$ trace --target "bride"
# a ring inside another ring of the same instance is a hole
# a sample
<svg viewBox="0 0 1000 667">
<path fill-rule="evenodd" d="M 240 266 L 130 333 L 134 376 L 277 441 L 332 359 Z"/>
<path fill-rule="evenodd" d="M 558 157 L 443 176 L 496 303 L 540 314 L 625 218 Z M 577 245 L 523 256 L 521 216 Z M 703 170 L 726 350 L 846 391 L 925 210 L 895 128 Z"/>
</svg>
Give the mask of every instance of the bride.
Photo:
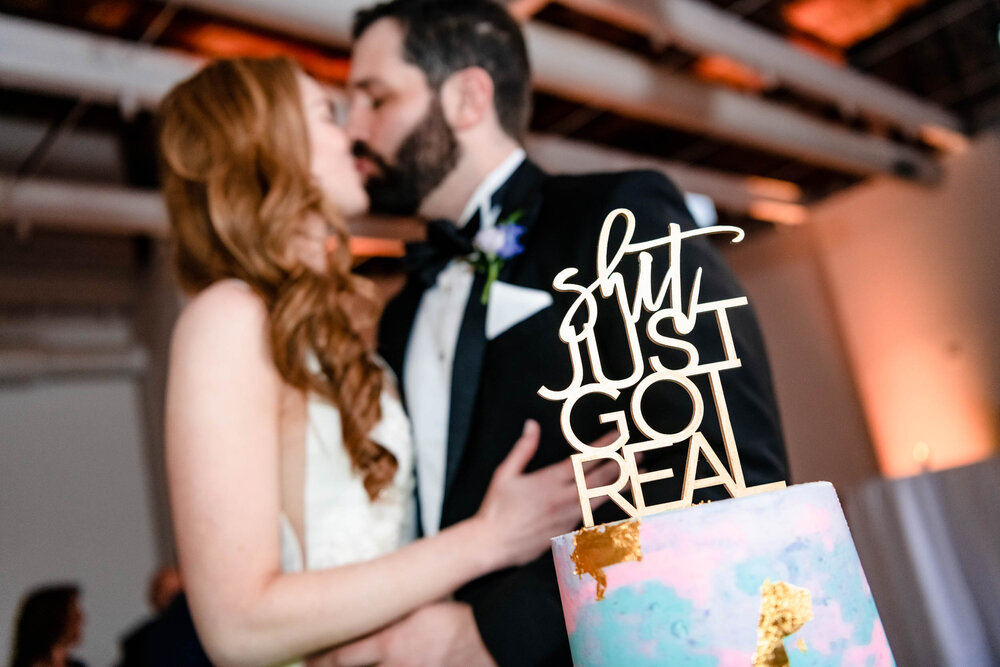
<svg viewBox="0 0 1000 667">
<path fill-rule="evenodd" d="M 538 425 L 530 421 L 493 478 L 478 514 L 429 538 L 415 541 L 410 431 L 390 372 L 373 353 L 365 332 L 373 327 L 378 309 L 373 284 L 352 273 L 344 217 L 362 213 L 368 202 L 342 129 L 336 125 L 326 92 L 287 58 L 218 60 L 169 92 L 160 109 L 163 188 L 175 242 L 175 265 L 180 282 L 193 296 L 181 314 L 173 336 L 167 395 L 167 471 L 179 557 L 197 630 L 212 660 L 224 664 L 264 664 L 291 661 L 371 632 L 489 572 L 533 560 L 547 548 L 549 537 L 572 530 L 579 521 L 579 506 L 569 461 L 524 474 L 538 441 Z M 590 487 L 610 483 L 612 471 L 591 471 Z"/>
</svg>

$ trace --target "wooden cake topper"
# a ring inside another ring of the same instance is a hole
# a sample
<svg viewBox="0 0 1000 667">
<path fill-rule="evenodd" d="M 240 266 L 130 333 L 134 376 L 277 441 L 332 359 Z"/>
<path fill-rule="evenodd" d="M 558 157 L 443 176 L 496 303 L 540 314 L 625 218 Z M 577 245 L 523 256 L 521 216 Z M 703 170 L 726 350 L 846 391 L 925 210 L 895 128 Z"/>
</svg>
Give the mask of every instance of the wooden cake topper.
<svg viewBox="0 0 1000 667">
<path fill-rule="evenodd" d="M 585 526 L 593 526 L 590 499 L 607 496 L 634 518 L 692 504 L 694 489 L 722 485 L 733 498 L 785 487 L 785 482 L 746 487 L 720 377 L 721 371 L 740 367 L 729 324 L 727 309 L 748 305 L 746 296 L 700 303 L 701 268 L 697 268 L 686 312 L 681 301 L 681 256 L 683 240 L 696 236 L 731 233 L 733 243 L 741 241 L 745 233 L 735 226 L 720 226 L 682 231 L 678 224 L 670 223 L 665 238 L 632 243 L 636 221 L 631 210 L 620 208 L 608 214 L 601 229 L 597 254 L 597 279 L 587 286 L 573 283 L 578 268 L 566 268 L 553 279 L 554 290 L 579 294 L 561 322 L 559 337 L 568 346 L 573 372 L 570 385 L 560 391 L 542 387 L 537 393 L 547 400 L 563 402 L 559 423 L 566 439 L 577 452 L 572 458 Z M 633 421 L 644 439 L 634 442 L 625 411 L 619 410 L 598 415 L 601 423 L 616 424 L 620 436 L 610 445 L 596 448 L 582 441 L 573 431 L 570 418 L 579 399 L 595 394 L 617 399 L 622 390 L 634 387 L 629 407 Z M 598 318 L 597 299 L 615 299 L 622 316 L 633 369 L 630 376 L 615 380 L 604 375 L 595 329 Z M 636 462 L 637 453 L 675 445 L 687 439 L 689 446 L 680 499 L 647 507 L 643 497 L 642 484 L 675 476 L 672 468 L 640 472 Z M 663 382 L 673 383 L 687 392 L 694 406 L 689 422 L 679 432 L 663 433 L 652 427 L 642 414 L 642 398 L 651 387 Z M 710 313 L 715 317 L 724 352 L 723 360 L 701 363 L 698 349 L 686 340 L 662 334 L 662 325 L 668 320 L 678 337 L 691 333 L 699 316 Z M 703 395 L 691 378 L 706 374 L 718 415 L 727 462 L 723 462 L 699 431 L 705 412 Z M 680 369 L 666 368 L 656 355 L 644 361 L 639 344 L 641 334 L 657 345 L 682 351 L 688 355 L 688 363 Z M 612 484 L 588 489 L 582 464 L 603 459 L 614 461 L 619 467 L 619 477 Z M 666 253 L 668 261 L 667 273 L 658 289 L 654 288 L 651 251 Z M 623 277 L 616 269 L 626 259 L 638 262 L 639 272 L 631 298 Z M 609 255 L 610 231 L 619 220 L 625 220 L 626 227 L 622 244 Z M 698 463 L 704 458 L 715 472 L 711 477 L 696 478 Z M 589 361 L 593 381 L 584 382 L 584 355 Z M 637 326 L 643 312 L 651 312 L 644 332 Z M 635 505 L 620 493 L 629 484 Z"/>
</svg>

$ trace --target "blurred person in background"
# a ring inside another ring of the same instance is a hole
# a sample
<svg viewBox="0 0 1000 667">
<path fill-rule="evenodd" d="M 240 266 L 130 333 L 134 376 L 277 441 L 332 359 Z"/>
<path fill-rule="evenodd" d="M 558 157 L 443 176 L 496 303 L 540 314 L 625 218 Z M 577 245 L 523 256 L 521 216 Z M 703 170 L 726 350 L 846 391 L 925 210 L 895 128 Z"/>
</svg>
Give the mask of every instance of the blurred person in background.
<svg viewBox="0 0 1000 667">
<path fill-rule="evenodd" d="M 210 663 L 197 635 L 186 599 L 179 570 L 175 566 L 169 565 L 158 568 L 151 578 L 148 589 L 148 601 L 153 611 L 153 616 L 129 632 L 121 641 L 122 659 L 118 667 L 170 667 L 180 665 L 187 667 L 210 667 Z"/>
<path fill-rule="evenodd" d="M 80 590 L 77 584 L 49 585 L 35 589 L 24 597 L 17 616 L 10 667 L 84 667 L 84 663 L 70 656 L 70 651 L 81 642 L 85 617 L 80 604 Z"/>
<path fill-rule="evenodd" d="M 154 612 L 162 612 L 183 589 L 183 584 L 179 570 L 174 565 L 165 565 L 156 570 L 150 580 L 148 592 L 148 600 Z"/>
</svg>

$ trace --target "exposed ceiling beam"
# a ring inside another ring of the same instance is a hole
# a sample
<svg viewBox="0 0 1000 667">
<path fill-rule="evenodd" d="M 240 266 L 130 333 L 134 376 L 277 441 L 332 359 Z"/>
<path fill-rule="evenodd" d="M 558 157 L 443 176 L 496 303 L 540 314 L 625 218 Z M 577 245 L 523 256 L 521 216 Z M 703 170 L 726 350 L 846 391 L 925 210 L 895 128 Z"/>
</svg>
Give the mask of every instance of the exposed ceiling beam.
<svg viewBox="0 0 1000 667">
<path fill-rule="evenodd" d="M 915 149 L 838 126 L 798 111 L 720 86 L 711 86 L 657 67 L 638 56 L 568 31 L 530 23 L 526 28 L 535 69 L 534 78 L 536 88 L 583 103 L 614 111 L 625 116 L 699 132 L 781 154 L 811 163 L 866 176 L 885 173 L 924 182 L 935 182 L 941 174 L 936 162 Z"/>
<path fill-rule="evenodd" d="M 864 175 L 887 173 L 923 181 L 933 181 L 940 175 L 936 163 L 913 149 L 833 125 L 777 104 L 664 71 L 632 54 L 565 31 L 530 23 L 525 30 L 535 65 L 535 81 L 539 88 L 625 115 L 702 132 L 826 166 Z M 14 87 L 76 95 L 86 99 L 152 107 L 173 84 L 194 72 L 202 61 L 188 55 L 5 16 L 0 18 L 0 83 Z"/>
<path fill-rule="evenodd" d="M 159 193 L 135 188 L 49 179 L 18 179 L 0 176 L 0 222 L 40 225 L 117 234 L 141 234 L 163 239 L 169 235 L 166 211 Z M 527 145 L 528 151 L 546 168 L 559 174 L 605 169 L 651 168 L 667 173 L 683 190 L 708 195 L 720 209 L 774 222 L 802 221 L 805 215 L 803 207 L 797 205 L 800 193 L 794 184 L 766 179 L 732 176 L 675 163 L 644 158 L 627 153 L 548 136 L 530 136 Z M 350 221 L 355 254 L 367 256 L 392 256 L 401 252 L 400 242 L 416 240 L 422 236 L 422 227 L 412 219 L 369 216 Z M 392 241 L 396 245 L 388 246 L 384 241 Z"/>
<path fill-rule="evenodd" d="M 203 61 L 194 56 L 114 39 L 100 37 L 84 32 L 4 15 L 0 17 L 0 84 L 8 87 L 80 97 L 88 101 L 119 104 L 127 109 L 154 106 L 175 83 L 191 75 Z"/>
<path fill-rule="evenodd" d="M 924 101 L 911 94 L 844 67 L 837 66 L 799 48 L 776 35 L 731 13 L 699 0 L 561 0 L 567 5 L 579 11 L 639 33 L 682 46 L 697 53 L 725 55 L 757 69 L 768 79 L 782 83 L 818 99 L 832 102 L 848 113 L 856 113 L 888 121 L 902 128 L 915 138 L 921 136 L 926 126 L 937 126 L 953 131 L 962 131 L 962 124 L 958 117 L 939 106 Z"/>
<path fill-rule="evenodd" d="M 299 36 L 317 42 L 342 47 L 349 47 L 354 16 L 357 10 L 375 5 L 374 0 L 265 0 L 178 0 L 178 4 L 194 7 L 209 13 L 220 14 L 275 31 Z"/>
<path fill-rule="evenodd" d="M 202 60 L 162 49 L 135 46 L 108 38 L 16 19 L 0 18 L 0 81 L 16 80 L 18 86 L 45 92 L 52 87 L 65 93 L 91 99 L 101 98 L 110 102 L 126 98 L 134 99 L 149 107 L 155 106 L 159 98 L 152 94 L 136 96 L 130 87 L 139 79 L 148 91 L 165 91 L 177 81 L 191 74 Z M 678 182 L 682 189 L 707 195 L 721 208 L 737 214 L 747 214 L 749 205 L 763 198 L 795 202 L 800 194 L 792 184 L 729 175 L 586 144 L 549 137 L 536 137 L 529 144 L 545 167 L 557 172 L 580 171 L 580 165 L 587 165 L 588 170 L 644 166 L 661 170 Z M 117 199 L 109 193 L 99 190 L 89 200 L 90 187 L 78 184 L 37 181 L 18 184 L 17 199 L 6 198 L 8 207 L 15 203 L 22 213 L 30 209 L 36 216 L 48 207 L 55 207 L 44 214 L 65 224 L 84 218 L 96 223 L 124 219 L 134 204 L 149 234 L 163 235 L 155 220 L 166 220 L 155 194 L 138 191 Z M 412 234 L 405 225 L 373 219 L 365 228 L 369 236 L 388 238 L 409 238 Z M 25 43 L 30 39 L 34 47 L 33 65 L 28 73 L 19 70 L 22 58 L 8 58 L 6 45 L 14 42 Z M 126 68 L 114 60 L 130 60 L 134 63 Z M 92 207 L 93 213 L 73 203 L 78 201 Z M 133 58 L 133 50 L 139 52 L 142 58 Z"/>
<path fill-rule="evenodd" d="M 143 374 L 149 365 L 148 355 L 143 347 L 136 345 L 131 345 L 122 349 L 100 350 L 26 349 L 8 349 L 0 350 L 0 383 L 7 381 L 20 381 L 50 376 L 108 374 Z"/>
<path fill-rule="evenodd" d="M 554 136 L 531 135 L 526 142 L 526 149 L 532 158 L 548 171 L 555 173 L 581 173 L 635 169 L 652 169 L 667 174 L 683 191 L 707 195 L 719 209 L 772 222 L 804 222 L 807 216 L 806 208 L 800 204 L 801 192 L 796 184 L 770 179 L 724 174 L 676 162 L 656 159 Z"/>
<path fill-rule="evenodd" d="M 167 236 L 167 216 L 159 193 L 117 186 L 44 179 L 16 180 L 9 177 L 0 177 L 0 221 L 39 223 L 52 226 L 122 234 L 142 234 L 162 238 Z"/>
<path fill-rule="evenodd" d="M 117 234 L 138 234 L 165 239 L 169 234 L 167 213 L 159 192 L 127 187 L 46 179 L 17 179 L 0 175 L 0 223 L 24 223 L 29 229 L 32 225 Z M 403 241 L 415 240 L 422 235 L 422 227 L 415 220 L 374 217 L 364 217 L 350 221 L 354 254 L 365 256 L 391 256 L 399 253 Z"/>
<path fill-rule="evenodd" d="M 786 107 L 664 71 L 630 53 L 584 37 L 537 23 L 528 23 L 525 30 L 536 81 L 542 89 L 634 117 L 737 141 L 814 163 L 862 175 L 885 173 L 926 182 L 936 181 L 941 174 L 935 162 L 912 149 L 819 120 Z M 350 28 L 356 9 L 371 4 L 366 0 L 327 3 L 320 0 L 184 0 L 187 4 L 256 24 L 344 47 L 349 45 Z M 773 44 L 781 41 L 770 37 L 769 58 L 780 60 L 792 58 L 789 54 Z M 948 118 L 935 116 L 936 120 L 950 127 Z M 800 51 L 793 51 L 794 58 L 806 57 Z M 686 26 L 692 22 L 688 15 L 683 22 Z M 649 7 L 652 0 L 640 4 Z"/>
<path fill-rule="evenodd" d="M 683 191 L 703 194 L 711 198 L 717 207 L 732 213 L 746 214 L 752 204 L 760 200 L 774 200 L 796 204 L 801 198 L 801 188 L 790 182 L 751 176 L 741 176 L 691 166 L 681 162 L 663 160 L 551 135 L 532 134 L 527 137 L 526 147 L 531 157 L 547 170 L 554 173 L 570 173 L 647 168 L 665 172 Z M 55 147 L 51 164 L 52 169 L 59 172 L 45 177 L 60 179 L 49 183 L 67 183 L 71 190 L 79 177 L 97 173 L 114 178 L 122 172 L 118 150 L 118 139 L 113 133 L 77 129 Z M 5 167 L 9 173 L 18 162 L 18 155 L 25 154 L 44 132 L 45 125 L 37 122 L 0 118 L 0 168 L 9 152 L 11 158 Z M 412 235 L 406 226 L 389 219 L 371 218 L 369 236 L 408 239 Z M 72 210 L 65 215 L 72 217 L 80 213 Z M 137 190 L 140 194 L 148 196 L 147 192 Z"/>
</svg>

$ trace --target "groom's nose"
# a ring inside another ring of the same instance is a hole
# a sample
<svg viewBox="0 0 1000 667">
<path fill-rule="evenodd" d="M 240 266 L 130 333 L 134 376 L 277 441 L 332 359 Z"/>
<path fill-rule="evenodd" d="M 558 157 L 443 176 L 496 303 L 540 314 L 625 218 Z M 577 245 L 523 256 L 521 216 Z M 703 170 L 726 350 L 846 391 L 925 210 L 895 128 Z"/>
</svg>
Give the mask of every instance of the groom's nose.
<svg viewBox="0 0 1000 667">
<path fill-rule="evenodd" d="M 348 137 L 353 143 L 359 141 L 367 141 L 369 137 L 370 116 L 370 112 L 364 108 L 364 104 L 351 100 L 347 106 L 344 127 Z"/>
</svg>

